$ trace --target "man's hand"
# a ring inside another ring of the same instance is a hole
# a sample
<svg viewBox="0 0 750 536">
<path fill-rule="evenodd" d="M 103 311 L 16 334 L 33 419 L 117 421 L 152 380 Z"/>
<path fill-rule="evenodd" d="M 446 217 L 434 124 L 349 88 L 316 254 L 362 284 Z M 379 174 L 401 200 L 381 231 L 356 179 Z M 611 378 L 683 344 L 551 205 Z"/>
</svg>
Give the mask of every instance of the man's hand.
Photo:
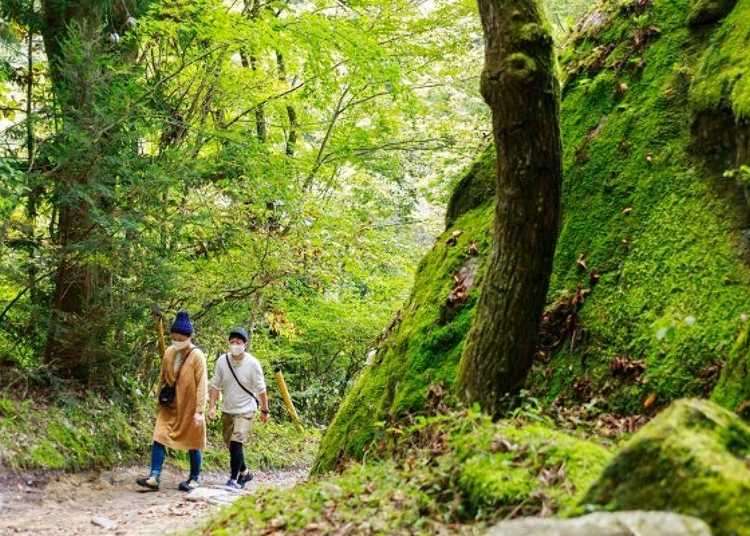
<svg viewBox="0 0 750 536">
<path fill-rule="evenodd" d="M 195 425 L 198 426 L 204 423 L 204 414 L 200 413 L 195 412 L 193 420 Z"/>
<path fill-rule="evenodd" d="M 269 414 L 268 410 L 263 411 L 262 409 L 260 413 L 260 418 L 261 422 L 265 423 L 268 422 L 269 418 Z"/>
<path fill-rule="evenodd" d="M 208 413 L 208 417 L 211 421 L 212 420 L 216 418 L 216 408 L 214 407 L 210 407 Z"/>
</svg>

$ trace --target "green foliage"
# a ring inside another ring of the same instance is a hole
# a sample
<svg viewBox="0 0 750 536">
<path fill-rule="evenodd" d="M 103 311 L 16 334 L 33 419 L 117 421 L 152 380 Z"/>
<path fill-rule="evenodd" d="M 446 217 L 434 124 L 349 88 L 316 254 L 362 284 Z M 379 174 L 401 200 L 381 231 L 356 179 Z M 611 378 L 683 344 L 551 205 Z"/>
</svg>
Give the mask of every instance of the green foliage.
<svg viewBox="0 0 750 536">
<path fill-rule="evenodd" d="M 607 451 L 594 443 L 549 429 L 549 424 L 533 423 L 519 419 L 494 423 L 476 411 L 421 418 L 405 429 L 390 430 L 395 438 L 386 452 L 387 461 L 370 461 L 364 465 L 354 464 L 340 474 L 317 477 L 290 490 L 274 490 L 243 499 L 220 513 L 202 530 L 205 534 L 252 534 L 273 529 L 294 533 L 312 529 L 329 533 L 345 526 L 356 532 L 431 534 L 442 531 L 473 533 L 481 531 L 489 522 L 503 517 L 539 513 L 542 509 L 563 512 L 573 507 L 610 458 Z"/>
<path fill-rule="evenodd" d="M 187 308 L 196 319 L 197 341 L 211 354 L 224 350 L 226 329 L 240 323 L 254 331 L 253 348 L 268 367 L 282 366 L 296 402 L 308 421 L 326 422 L 380 331 L 407 294 L 406 284 L 435 227 L 434 209 L 424 206 L 423 197 L 440 198 L 444 185 L 429 186 L 443 166 L 462 166 L 482 143 L 474 134 L 484 117 L 466 53 L 478 29 L 473 2 L 440 0 L 426 9 L 407 1 L 367 0 L 356 5 L 236 3 L 231 9 L 220 0 L 99 3 L 96 10 L 59 10 L 72 19 L 43 18 L 27 2 L 1 1 L 15 44 L 12 61 L 18 76 L 6 88 L 24 96 L 23 82 L 33 73 L 31 116 L 22 115 L 2 132 L 14 140 L 0 154 L 0 305 L 9 309 L 0 320 L 0 358 L 45 384 L 55 384 L 57 371 L 43 362 L 52 316 L 49 306 L 65 283 L 54 279 L 63 265 L 85 274 L 80 311 L 67 311 L 68 340 L 81 336 L 87 380 L 135 397 L 153 385 L 158 369 L 150 306 L 158 303 L 169 318 L 177 309 Z M 35 39 L 32 72 L 28 73 L 23 38 L 45 32 L 55 24 L 59 34 L 42 51 Z M 44 61 L 54 53 L 54 69 Z M 122 21 L 121 7 L 133 18 Z M 30 131 L 33 155 L 25 142 Z"/>
<path fill-rule="evenodd" d="M 349 392 L 323 438 L 316 467 L 318 471 L 328 470 L 349 457 L 361 458 L 374 442 L 382 436 L 384 423 L 397 418 L 408 412 L 418 412 L 423 408 L 429 386 L 436 383 L 452 386 L 463 345 L 463 338 L 470 324 L 471 312 L 478 296 L 480 260 L 469 253 L 471 243 L 475 242 L 479 254 L 486 254 L 489 248 L 489 223 L 491 207 L 487 203 L 460 216 L 455 222 L 437 241 L 431 252 L 427 254 L 418 267 L 411 296 L 391 327 L 384 342 Z M 473 272 L 474 283 L 466 302 L 452 311 L 445 305 L 455 284 L 453 276 L 465 266 Z M 454 232 L 462 231 L 454 246 L 448 243 Z"/>
<path fill-rule="evenodd" d="M 741 534 L 746 532 L 750 517 L 743 498 L 750 490 L 750 476 L 746 460 L 750 450 L 750 428 L 736 415 L 710 402 L 695 400 L 682 400 L 675 403 L 629 440 L 606 468 L 600 477 L 587 493 L 581 504 L 584 509 L 631 510 L 667 510 L 697 517 L 707 522 L 717 536 Z"/>
</svg>

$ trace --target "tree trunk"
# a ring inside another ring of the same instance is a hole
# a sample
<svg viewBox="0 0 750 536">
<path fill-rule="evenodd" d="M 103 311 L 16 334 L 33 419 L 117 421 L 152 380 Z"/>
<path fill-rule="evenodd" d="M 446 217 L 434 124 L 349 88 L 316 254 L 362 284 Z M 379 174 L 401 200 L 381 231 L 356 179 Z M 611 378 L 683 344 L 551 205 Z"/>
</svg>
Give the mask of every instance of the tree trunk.
<svg viewBox="0 0 750 536">
<path fill-rule="evenodd" d="M 59 215 L 56 237 L 61 252 L 57 267 L 44 360 L 59 376 L 85 382 L 89 380 L 91 367 L 102 350 L 108 328 L 102 308 L 110 295 L 111 273 L 99 262 L 86 260 L 86 253 L 95 249 L 101 253 L 111 249 L 109 239 L 93 218 L 95 209 L 109 214 L 112 208 L 106 196 L 95 191 L 115 187 L 110 173 L 98 174 L 93 164 L 122 149 L 117 140 L 117 129 L 111 129 L 107 135 L 100 134 L 101 121 L 95 100 L 96 90 L 93 85 L 107 78 L 92 70 L 97 68 L 80 61 L 69 62 L 64 44 L 71 35 L 72 28 L 91 43 L 91 50 L 95 54 L 103 39 L 102 33 L 105 21 L 122 31 L 129 13 L 128 3 L 135 9 L 139 1 L 59 0 L 42 0 L 43 20 L 42 31 L 55 98 L 62 117 L 62 131 L 77 131 L 97 141 L 76 157 L 60 161 L 53 176 L 55 183 L 54 212 Z M 77 191 L 90 192 L 89 200 L 84 199 Z M 70 143 L 62 139 L 53 138 L 50 143 Z M 69 148 L 64 144 L 60 150 L 64 154 Z"/>
<path fill-rule="evenodd" d="M 485 38 L 485 64 L 481 79 L 482 95 L 492 111 L 494 138 L 497 154 L 497 187 L 494 230 L 494 246 L 484 279 L 479 302 L 460 364 L 459 383 L 463 397 L 469 402 L 479 402 L 483 409 L 493 414 L 500 413 L 503 396 L 515 392 L 522 387 L 533 360 L 539 322 L 545 303 L 559 228 L 562 172 L 559 118 L 559 84 L 555 74 L 553 42 L 545 23 L 541 8 L 536 0 L 478 0 Z"/>
<path fill-rule="evenodd" d="M 265 143 L 267 139 L 267 128 L 265 114 L 265 108 L 263 104 L 259 104 L 255 110 L 256 132 L 259 143 Z M 260 16 L 260 0 L 246 0 L 244 4 L 244 12 L 250 20 L 255 21 Z M 240 56 L 242 65 L 246 68 L 250 68 L 253 72 L 257 71 L 257 57 L 252 53 L 248 56 L 245 50 L 240 50 Z"/>
<path fill-rule="evenodd" d="M 286 107 L 289 124 L 289 130 L 287 138 L 285 154 L 290 157 L 294 156 L 297 137 L 297 114 L 295 109 L 290 103 Z M 283 55 L 277 49 L 276 54 L 279 80 L 285 83 L 287 83 L 286 69 Z"/>
</svg>

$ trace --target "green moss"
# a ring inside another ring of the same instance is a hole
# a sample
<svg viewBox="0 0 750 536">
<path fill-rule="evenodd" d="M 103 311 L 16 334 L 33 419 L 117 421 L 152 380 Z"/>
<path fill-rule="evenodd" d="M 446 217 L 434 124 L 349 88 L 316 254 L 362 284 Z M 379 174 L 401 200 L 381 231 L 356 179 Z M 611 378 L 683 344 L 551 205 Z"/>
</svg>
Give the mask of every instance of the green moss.
<svg viewBox="0 0 750 536">
<path fill-rule="evenodd" d="M 426 500 L 424 494 L 413 482 L 403 481 L 394 465 L 390 463 L 363 466 L 355 466 L 339 476 L 321 481 L 315 480 L 299 485 L 292 490 L 281 490 L 271 489 L 240 500 L 220 513 L 201 533 L 216 536 L 240 534 L 257 534 L 279 530 L 285 533 L 302 533 L 305 529 L 331 531 L 338 527 L 356 527 L 363 532 L 370 530 L 383 534 L 397 528 L 404 530 L 408 528 L 416 534 L 433 534 L 434 524 L 420 513 Z"/>
<path fill-rule="evenodd" d="M 695 42 L 683 19 L 687 1 L 657 1 L 637 21 L 617 16 L 600 39 L 608 39 L 617 34 L 629 39 L 637 29 L 658 23 L 661 33 L 643 52 L 644 69 L 633 73 L 603 71 L 585 85 L 578 79 L 570 80 L 562 110 L 565 153 L 564 218 L 551 286 L 551 299 L 581 284 L 588 287 L 588 272 L 581 272 L 575 261 L 584 253 L 588 267 L 602 276 L 580 314 L 588 335 L 587 342 L 571 353 L 568 348 L 556 356 L 550 366 L 537 365 L 530 381 L 535 394 L 549 401 L 560 395 L 573 397 L 573 385 L 580 377 L 588 378 L 614 411 L 639 412 L 644 398 L 653 391 L 662 402 L 686 395 L 701 395 L 713 387 L 701 378 L 702 371 L 727 355 L 749 298 L 750 273 L 740 255 L 738 232 L 742 219 L 741 210 L 719 194 L 688 153 L 691 117 L 687 105 L 687 78 Z M 610 361 L 621 354 L 646 361 L 646 373 L 638 384 L 616 380 L 609 372 Z M 614 89 L 619 82 L 627 83 L 627 91 L 619 96 Z"/>
<path fill-rule="evenodd" d="M 495 152 L 494 145 L 490 145 L 484 150 L 479 158 L 460 179 L 454 188 L 446 209 L 446 227 L 451 227 L 457 218 L 469 211 L 486 204 L 494 194 L 496 185 L 495 168 Z"/>
<path fill-rule="evenodd" d="M 738 0 L 734 8 L 721 25 L 709 38 L 709 44 L 700 60 L 691 91 L 691 104 L 696 111 L 711 111 L 726 107 L 732 109 L 737 118 L 750 118 L 750 57 L 747 53 L 747 48 L 750 43 L 750 0 Z"/>
<path fill-rule="evenodd" d="M 495 425 L 486 421 L 469 431 L 454 435 L 452 443 L 456 451 L 456 458 L 461 465 L 459 482 L 472 508 L 477 510 L 497 508 L 503 506 L 514 506 L 529 500 L 537 491 L 541 491 L 554 509 L 564 512 L 571 510 L 589 486 L 598 476 L 610 457 L 609 453 L 600 445 L 551 429 L 550 425 L 533 423 L 520 427 L 514 422 L 501 422 Z"/>
<path fill-rule="evenodd" d="M 41 442 L 31 447 L 29 454 L 28 460 L 25 465 L 36 468 L 55 469 L 65 469 L 68 465 L 67 461 L 61 452 L 53 442 L 46 440 L 42 440 Z"/>
<path fill-rule="evenodd" d="M 476 412 L 464 412 L 417 419 L 413 426 L 396 430 L 394 445 L 378 454 L 389 460 L 349 466 L 344 472 L 315 478 L 290 490 L 270 491 L 240 500 L 211 521 L 202 532 L 206 534 L 259 534 L 275 529 L 290 533 L 316 530 L 323 533 L 341 532 L 391 534 L 478 533 L 494 520 L 510 515 L 537 514 L 544 508 L 565 512 L 572 508 L 609 460 L 609 453 L 600 445 L 553 430 L 546 424 L 515 420 L 496 423 Z"/>
<path fill-rule="evenodd" d="M 726 363 L 721 372 L 721 377 L 712 395 L 712 399 L 726 407 L 731 408 L 747 417 L 748 403 L 750 396 L 750 371 L 747 370 L 750 363 L 750 324 L 746 323 L 739 335 Z"/>
<path fill-rule="evenodd" d="M 635 435 L 616 456 L 584 498 L 582 504 L 585 509 L 629 510 L 633 509 L 666 510 L 694 516 L 705 520 L 718 536 L 745 534 L 750 523 L 750 512 L 747 508 L 745 499 L 750 491 L 750 471 L 745 460 L 750 453 L 750 428 L 732 413 L 710 402 L 695 400 L 683 400 L 675 403 Z"/>
</svg>

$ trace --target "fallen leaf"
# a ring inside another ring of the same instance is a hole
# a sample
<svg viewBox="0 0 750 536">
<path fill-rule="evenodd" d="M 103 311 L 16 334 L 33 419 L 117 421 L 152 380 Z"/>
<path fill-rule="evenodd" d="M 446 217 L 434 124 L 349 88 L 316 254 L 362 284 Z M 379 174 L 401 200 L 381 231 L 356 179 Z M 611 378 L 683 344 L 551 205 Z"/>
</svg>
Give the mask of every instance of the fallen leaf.
<svg viewBox="0 0 750 536">
<path fill-rule="evenodd" d="M 278 516 L 280 517 L 273 518 L 270 522 L 270 526 L 274 529 L 280 529 L 286 526 L 287 523 L 284 517 Z"/>
<path fill-rule="evenodd" d="M 494 453 L 502 453 L 514 451 L 516 448 L 516 446 L 508 440 L 500 436 L 497 436 L 493 438 L 490 449 Z"/>
<path fill-rule="evenodd" d="M 657 394 L 653 391 L 646 399 L 643 404 L 644 409 L 648 409 L 652 407 L 656 401 L 657 397 Z"/>
<path fill-rule="evenodd" d="M 456 245 L 459 237 L 463 234 L 463 231 L 459 230 L 454 230 L 451 235 L 446 242 L 447 245 L 452 246 Z"/>
<path fill-rule="evenodd" d="M 587 271 L 588 267 L 586 263 L 586 255 L 583 253 L 581 253 L 578 258 L 576 262 L 576 263 L 578 267 L 581 271 Z"/>
</svg>

